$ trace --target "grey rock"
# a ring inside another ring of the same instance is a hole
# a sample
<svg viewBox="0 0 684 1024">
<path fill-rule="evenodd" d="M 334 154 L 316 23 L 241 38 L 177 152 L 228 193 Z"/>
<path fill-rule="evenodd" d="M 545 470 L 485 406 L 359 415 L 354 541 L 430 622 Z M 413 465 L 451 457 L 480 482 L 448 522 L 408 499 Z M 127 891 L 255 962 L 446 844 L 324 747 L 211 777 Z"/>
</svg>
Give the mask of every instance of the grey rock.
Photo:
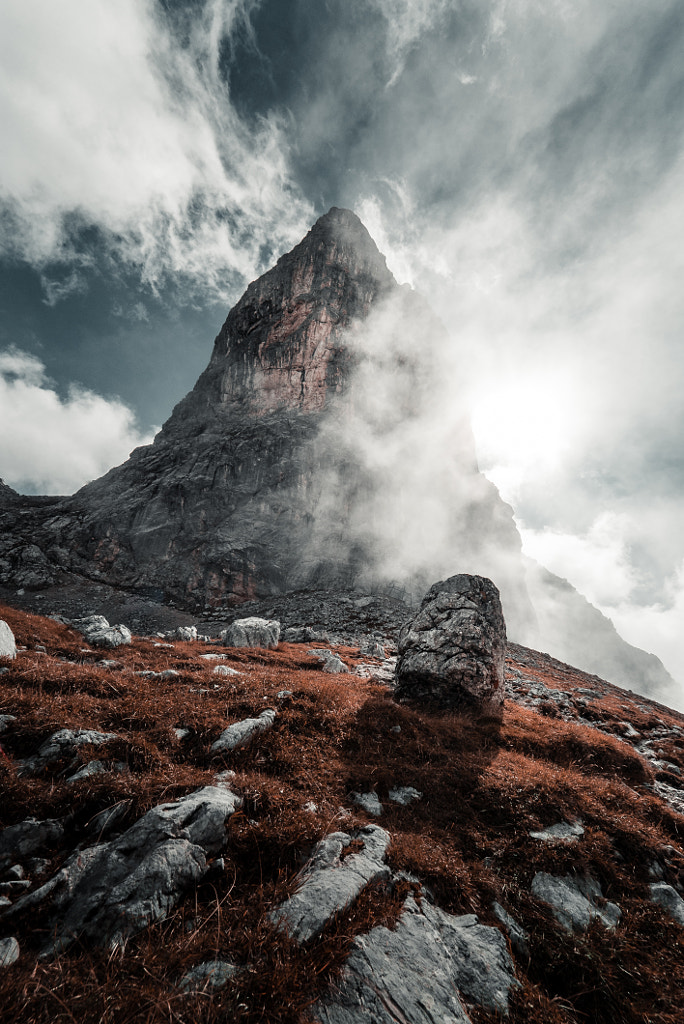
<svg viewBox="0 0 684 1024">
<path fill-rule="evenodd" d="M 360 647 L 359 653 L 363 656 L 376 658 L 380 660 L 385 660 L 386 654 L 384 647 L 378 642 L 372 639 L 364 642 Z"/>
<path fill-rule="evenodd" d="M 23 880 L 25 877 L 25 872 L 23 867 L 19 864 L 16 864 L 9 867 L 4 873 L 7 880 Z"/>
<path fill-rule="evenodd" d="M 19 959 L 20 951 L 19 943 L 15 937 L 9 937 L 0 940 L 0 968 L 11 966 L 14 963 Z"/>
<path fill-rule="evenodd" d="M 420 908 L 412 897 L 408 897 L 394 931 L 380 927 L 356 938 L 337 989 L 315 1004 L 314 1013 L 321 1024 L 394 1024 L 398 1021 L 414 1024 L 466 1024 L 470 1021 L 459 996 L 502 1014 L 507 1012 L 510 989 L 517 984 L 513 965 L 503 937 L 497 929 L 479 925 L 473 914 L 454 918 L 423 900 Z"/>
<path fill-rule="evenodd" d="M 434 584 L 425 596 L 417 615 L 400 633 L 396 671 L 397 681 L 396 699 L 427 699 L 443 706 L 499 710 L 504 700 L 504 673 L 506 633 L 498 590 L 488 578 L 462 574 Z"/>
<path fill-rule="evenodd" d="M 52 912 L 52 940 L 40 954 L 45 957 L 53 956 L 69 947 L 77 936 L 114 948 L 149 923 L 164 919 L 188 886 L 199 883 L 207 868 L 207 855 L 218 853 L 225 841 L 225 823 L 241 804 L 240 798 L 225 788 L 205 787 L 176 801 L 159 805 L 152 809 L 118 838 L 74 853 L 55 876 L 39 889 L 23 897 L 6 914 L 12 914 L 32 906 L 48 903 Z"/>
<path fill-rule="evenodd" d="M 73 783 L 94 776 L 107 773 L 107 766 L 100 760 L 94 760 L 89 762 L 76 771 L 73 775 L 67 777 L 66 782 Z"/>
<path fill-rule="evenodd" d="M 132 640 L 132 635 L 129 629 L 123 624 L 118 624 L 99 631 L 88 634 L 87 639 L 90 644 L 94 646 L 114 649 L 120 646 L 130 644 Z"/>
<path fill-rule="evenodd" d="M 310 649 L 306 653 L 315 657 L 322 662 L 322 671 L 332 674 L 339 674 L 348 673 L 349 670 L 337 653 L 333 652 L 328 649 Z"/>
<path fill-rule="evenodd" d="M 275 620 L 269 620 L 257 617 L 249 617 L 237 620 L 220 633 L 220 637 L 226 646 L 233 647 L 251 647 L 276 648 L 278 644 L 280 635 L 280 623 Z"/>
<path fill-rule="evenodd" d="M 293 643 L 303 643 L 310 642 L 316 638 L 316 631 L 311 627 L 303 627 L 289 627 L 283 631 L 281 638 L 284 642 Z"/>
<path fill-rule="evenodd" d="M 189 970 L 183 977 L 178 986 L 180 990 L 189 993 L 194 993 L 206 991 L 217 991 L 223 988 L 238 974 L 240 969 L 235 965 L 229 962 L 220 960 L 212 960 L 197 965 Z"/>
<path fill-rule="evenodd" d="M 649 887 L 652 901 L 662 906 L 673 919 L 684 928 L 684 901 L 677 891 L 671 886 L 663 882 L 651 883 Z"/>
<path fill-rule="evenodd" d="M 0 659 L 8 659 L 15 660 L 17 653 L 16 643 L 14 635 L 10 627 L 5 621 L 0 619 Z"/>
<path fill-rule="evenodd" d="M 111 733 L 103 733 L 93 730 L 78 730 L 62 729 L 51 735 L 41 746 L 36 754 L 20 763 L 20 775 L 38 774 L 50 765 L 64 757 L 74 753 L 78 748 L 84 745 L 100 745 L 117 738 L 117 734 Z"/>
<path fill-rule="evenodd" d="M 388 795 L 389 800 L 401 805 L 406 806 L 422 798 L 423 794 L 413 787 L 396 787 L 389 790 Z"/>
<path fill-rule="evenodd" d="M 15 894 L 30 887 L 31 883 L 30 879 L 11 879 L 11 880 L 0 882 L 0 893 L 7 894 Z"/>
<path fill-rule="evenodd" d="M 196 626 L 192 625 L 193 626 L 179 626 L 175 631 L 175 637 L 180 640 L 185 641 L 193 641 L 197 639 L 198 633 Z"/>
<path fill-rule="evenodd" d="M 561 822 L 540 831 L 530 831 L 529 835 L 533 838 L 546 842 L 560 842 L 573 843 L 578 841 L 580 837 L 584 835 L 584 828 L 578 823 L 573 823 Z"/>
<path fill-rule="evenodd" d="M 515 952 L 522 957 L 529 958 L 530 952 L 528 943 L 529 935 L 510 913 L 502 906 L 498 902 L 494 901 L 492 905 L 493 912 L 503 926 Z"/>
<path fill-rule="evenodd" d="M 267 707 L 257 718 L 250 718 L 234 724 L 226 728 L 210 748 L 212 753 L 218 753 L 226 751 L 230 751 L 243 746 L 250 742 L 254 736 L 272 727 L 276 717 L 276 710 Z"/>
<path fill-rule="evenodd" d="M 277 699 L 281 700 L 285 700 L 293 696 L 293 691 L 287 690 L 280 690 L 276 695 Z"/>
<path fill-rule="evenodd" d="M 10 728 L 13 722 L 16 721 L 16 716 L 9 714 L 2 714 L 0 717 L 0 734 L 7 732 Z"/>
<path fill-rule="evenodd" d="M 180 672 L 173 669 L 166 669 L 158 671 L 150 670 L 141 670 L 136 672 L 135 675 L 145 678 L 154 678 L 164 680 L 166 680 L 180 677 Z"/>
<path fill-rule="evenodd" d="M 127 799 L 118 802 L 98 813 L 89 821 L 86 830 L 87 834 L 96 836 L 99 841 L 106 835 L 115 830 L 124 819 L 129 811 L 131 804 L 131 800 Z"/>
<path fill-rule="evenodd" d="M 214 667 L 212 671 L 214 675 L 218 675 L 226 677 L 232 676 L 233 677 L 243 675 L 239 671 L 230 667 L 225 665 L 219 664 Z"/>
<path fill-rule="evenodd" d="M 330 834 L 318 843 L 309 861 L 298 877 L 299 889 L 273 913 L 272 920 L 284 927 L 298 942 L 305 942 L 321 931 L 329 919 L 337 912 L 351 905 L 365 886 L 374 880 L 390 878 L 390 871 L 384 861 L 390 838 L 387 832 L 374 824 L 352 833 L 339 832 Z M 341 859 L 342 852 L 355 839 L 362 839 L 364 849 Z"/>
<path fill-rule="evenodd" d="M 59 844 L 64 836 L 64 828 L 61 822 L 55 819 L 48 819 L 41 821 L 30 817 L 24 821 L 6 828 L 0 833 L 0 867 L 11 864 L 15 860 L 23 860 L 43 848 Z"/>
<path fill-rule="evenodd" d="M 541 872 L 535 875 L 532 882 L 531 891 L 534 896 L 551 907 L 555 917 L 567 931 L 586 930 L 594 920 L 599 920 L 609 929 L 615 928 L 621 918 L 621 911 L 617 905 L 610 902 L 598 907 L 597 900 L 601 900 L 601 889 L 596 881 L 589 878 L 581 879 L 568 876 L 561 878 Z"/>
<path fill-rule="evenodd" d="M 368 813 L 374 816 L 380 816 L 383 810 L 382 805 L 377 795 L 373 790 L 366 793 L 352 792 L 350 796 L 351 801 L 356 805 L 360 807 Z"/>
</svg>

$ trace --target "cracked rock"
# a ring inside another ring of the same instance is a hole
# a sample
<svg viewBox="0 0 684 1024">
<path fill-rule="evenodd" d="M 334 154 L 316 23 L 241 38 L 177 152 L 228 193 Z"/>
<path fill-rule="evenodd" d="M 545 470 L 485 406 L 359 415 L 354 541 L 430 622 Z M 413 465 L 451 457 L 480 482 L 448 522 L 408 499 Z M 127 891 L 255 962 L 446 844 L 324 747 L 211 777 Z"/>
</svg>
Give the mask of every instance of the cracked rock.
<svg viewBox="0 0 684 1024">
<path fill-rule="evenodd" d="M 505 940 L 498 929 L 478 924 L 475 916 L 452 917 L 423 900 L 420 907 L 409 895 L 394 931 L 380 926 L 356 938 L 336 990 L 317 1003 L 313 1011 L 322 1024 L 395 1024 L 398 1020 L 414 1024 L 466 1024 L 470 1021 L 459 996 L 506 1015 L 510 989 L 515 985 L 514 968 Z"/>
<path fill-rule="evenodd" d="M 227 647 L 248 647 L 277 648 L 280 636 L 280 623 L 276 620 L 269 620 L 257 617 L 250 617 L 237 620 L 220 633 L 220 638 Z"/>
<path fill-rule="evenodd" d="M 554 915 L 561 925 L 569 931 L 577 930 L 582 931 L 588 929 L 594 920 L 598 920 L 610 929 L 616 928 L 621 916 L 621 911 L 617 905 L 607 901 L 603 906 L 597 906 L 597 900 L 601 900 L 602 896 L 599 884 L 591 878 L 579 879 L 568 876 L 561 878 L 541 872 L 535 875 L 532 882 L 531 891 L 534 896 L 551 907 Z"/>
<path fill-rule="evenodd" d="M 500 709 L 504 699 L 504 676 L 506 633 L 498 589 L 490 580 L 483 577 L 462 574 L 434 584 L 427 593 L 416 616 L 400 633 L 396 671 L 397 679 L 396 699 L 422 699 L 436 702 L 444 707 L 460 707 L 495 710 Z"/>
<path fill-rule="evenodd" d="M 199 883 L 207 868 L 207 856 L 220 850 L 225 840 L 225 823 L 241 803 L 241 799 L 227 789 L 207 786 L 176 801 L 155 806 L 116 840 L 75 852 L 56 875 L 39 889 L 17 901 L 8 914 L 33 906 L 48 905 L 52 913 L 51 930 L 53 938 L 40 955 L 49 958 L 67 949 L 78 936 L 114 948 L 148 924 L 165 918 L 188 886 Z"/>
<path fill-rule="evenodd" d="M 352 833 L 339 832 L 330 834 L 318 843 L 309 861 L 298 877 L 299 889 L 273 913 L 272 919 L 281 925 L 299 942 L 305 942 L 320 932 L 334 914 L 350 905 L 370 882 L 390 878 L 390 868 L 383 862 L 391 838 L 386 831 L 374 824 Z M 343 851 L 355 838 L 363 841 L 363 849 L 342 858 Z"/>
</svg>

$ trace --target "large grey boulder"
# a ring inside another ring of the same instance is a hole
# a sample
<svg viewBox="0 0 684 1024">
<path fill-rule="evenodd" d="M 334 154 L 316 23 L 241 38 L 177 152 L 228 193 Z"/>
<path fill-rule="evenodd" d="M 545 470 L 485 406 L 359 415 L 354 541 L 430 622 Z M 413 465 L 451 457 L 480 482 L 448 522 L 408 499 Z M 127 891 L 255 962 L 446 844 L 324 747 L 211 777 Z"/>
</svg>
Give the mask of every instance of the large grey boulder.
<svg viewBox="0 0 684 1024">
<path fill-rule="evenodd" d="M 280 635 L 280 623 L 276 620 L 267 620 L 256 616 L 237 620 L 220 633 L 220 637 L 226 646 L 233 647 L 251 647 L 276 648 L 278 644 Z"/>
<path fill-rule="evenodd" d="M 400 633 L 396 671 L 398 699 L 413 698 L 429 700 L 442 706 L 499 710 L 504 700 L 504 672 L 506 632 L 498 589 L 488 578 L 462 574 L 434 584 L 427 593 L 416 616 Z"/>
<path fill-rule="evenodd" d="M 269 729 L 273 726 L 276 716 L 276 711 L 272 708 L 267 708 L 257 717 L 244 720 L 233 724 L 226 728 L 210 748 L 212 753 L 227 752 L 246 745 L 258 734 Z"/>
<path fill-rule="evenodd" d="M 56 875 L 42 887 L 18 900 L 7 913 L 11 914 L 36 905 L 49 904 L 52 915 L 51 940 L 41 954 L 44 958 L 66 950 L 78 936 L 113 948 L 150 923 L 164 919 L 188 886 L 199 883 L 207 868 L 207 856 L 218 852 L 224 844 L 226 822 L 241 804 L 240 798 L 225 787 L 207 786 L 178 800 L 154 807 L 124 833 L 112 841 L 75 852 Z"/>
<path fill-rule="evenodd" d="M 454 918 L 422 899 L 420 907 L 409 895 L 394 931 L 380 926 L 355 939 L 340 981 L 333 990 L 314 1006 L 314 1016 L 323 1024 L 395 1024 L 400 1021 L 422 1024 L 441 1022 L 465 1024 L 470 1021 L 459 996 L 505 1015 L 507 1011 L 510 990 L 515 984 L 514 967 L 503 936 L 498 929 L 480 925 L 473 914 Z"/>
<path fill-rule="evenodd" d="M 4 620 L 0 620 L 0 659 L 15 659 L 17 652 L 14 634 L 9 626 Z"/>
<path fill-rule="evenodd" d="M 594 920 L 598 920 L 607 928 L 614 929 L 620 920 L 621 912 L 617 905 L 609 902 L 602 903 L 602 895 L 600 885 L 592 878 L 557 877 L 540 871 L 534 876 L 531 889 L 533 895 L 550 906 L 556 919 L 568 931 L 582 931 L 588 929 Z"/>
<path fill-rule="evenodd" d="M 305 942 L 321 931 L 329 919 L 337 912 L 351 905 L 365 886 L 374 880 L 390 878 L 390 868 L 383 862 L 391 838 L 386 831 L 373 824 L 353 833 L 338 832 L 330 834 L 317 844 L 309 861 L 298 877 L 299 889 L 273 913 L 272 918 L 300 942 Z M 349 846 L 354 838 L 363 841 L 363 849 L 342 859 L 343 850 Z"/>
</svg>

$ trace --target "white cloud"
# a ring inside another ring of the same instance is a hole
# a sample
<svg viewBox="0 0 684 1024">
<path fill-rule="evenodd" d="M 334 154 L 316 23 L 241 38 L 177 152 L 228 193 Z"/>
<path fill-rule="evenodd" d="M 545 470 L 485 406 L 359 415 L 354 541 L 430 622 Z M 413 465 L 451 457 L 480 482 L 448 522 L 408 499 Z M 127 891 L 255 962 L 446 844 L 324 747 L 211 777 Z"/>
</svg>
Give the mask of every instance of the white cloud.
<svg viewBox="0 0 684 1024">
<path fill-rule="evenodd" d="M 62 494 L 70 493 L 127 458 L 133 447 L 151 442 L 152 435 L 143 436 L 137 428 L 133 412 L 118 399 L 109 399 L 75 385 L 70 388 L 66 399 L 60 398 L 45 374 L 45 367 L 37 357 L 15 348 L 0 352 L 0 435 L 3 439 L 0 455 L 0 476 L 9 485 L 23 492 Z"/>
<path fill-rule="evenodd" d="M 205 290 L 226 293 L 228 273 L 253 277 L 263 243 L 271 243 L 278 250 L 300 237 L 311 212 L 289 177 L 285 128 L 276 118 L 265 118 L 251 128 L 241 121 L 217 72 L 222 39 L 245 24 L 252 3 L 209 0 L 194 11 L 189 40 L 182 48 L 162 23 L 151 0 L 63 0 L 58 5 L 48 0 L 7 0 L 0 7 L 0 192 L 14 229 L 4 235 L 14 253 L 39 265 L 51 260 L 73 260 L 68 231 L 69 220 L 98 227 L 117 256 L 135 267 L 155 287 L 167 273 L 186 275 Z M 59 297 L 53 287 L 48 302 Z"/>
</svg>

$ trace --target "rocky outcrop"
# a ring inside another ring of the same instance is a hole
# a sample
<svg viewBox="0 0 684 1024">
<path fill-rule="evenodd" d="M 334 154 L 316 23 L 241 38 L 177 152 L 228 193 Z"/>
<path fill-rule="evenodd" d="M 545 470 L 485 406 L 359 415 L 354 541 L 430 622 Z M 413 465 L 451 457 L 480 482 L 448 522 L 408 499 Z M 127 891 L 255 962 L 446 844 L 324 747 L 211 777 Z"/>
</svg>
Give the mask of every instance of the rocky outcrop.
<svg viewBox="0 0 684 1024">
<path fill-rule="evenodd" d="M 280 623 L 275 620 L 268 620 L 257 617 L 250 617 L 234 621 L 227 629 L 221 632 L 220 637 L 227 647 L 253 647 L 276 648 L 278 644 L 280 633 Z"/>
<path fill-rule="evenodd" d="M 504 669 L 506 642 L 506 631 L 498 590 L 489 579 L 461 574 L 434 584 L 427 593 L 416 616 L 401 632 L 398 649 L 396 698 L 400 700 L 410 698 L 429 701 L 444 707 L 459 707 L 492 710 L 501 707 L 504 699 Z"/>
</svg>

